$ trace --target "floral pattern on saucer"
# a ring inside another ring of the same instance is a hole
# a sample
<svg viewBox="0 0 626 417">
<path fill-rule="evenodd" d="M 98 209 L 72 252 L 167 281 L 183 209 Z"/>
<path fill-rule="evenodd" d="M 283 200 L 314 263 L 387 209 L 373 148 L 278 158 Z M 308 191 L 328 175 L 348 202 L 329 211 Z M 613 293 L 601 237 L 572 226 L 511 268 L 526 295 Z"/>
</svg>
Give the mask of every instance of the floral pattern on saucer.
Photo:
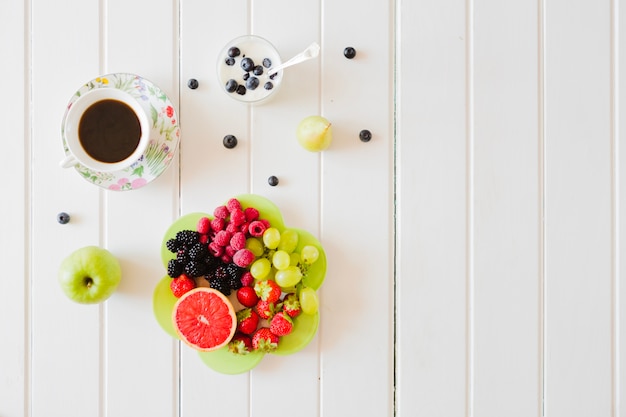
<svg viewBox="0 0 626 417">
<path fill-rule="evenodd" d="M 64 126 L 67 112 L 73 103 L 83 94 L 91 90 L 99 88 L 115 88 L 126 92 L 137 98 L 151 118 L 152 124 L 151 138 L 146 150 L 139 160 L 129 167 L 122 170 L 111 172 L 105 172 L 95 171 L 78 164 L 75 168 L 87 181 L 106 189 L 117 191 L 123 191 L 137 189 L 147 185 L 162 174 L 173 160 L 181 135 L 177 114 L 173 105 L 164 92 L 151 82 L 135 74 L 123 73 L 114 73 L 95 78 L 82 86 L 74 95 L 68 104 L 62 124 L 62 135 L 65 154 L 69 153 L 65 140 Z"/>
</svg>

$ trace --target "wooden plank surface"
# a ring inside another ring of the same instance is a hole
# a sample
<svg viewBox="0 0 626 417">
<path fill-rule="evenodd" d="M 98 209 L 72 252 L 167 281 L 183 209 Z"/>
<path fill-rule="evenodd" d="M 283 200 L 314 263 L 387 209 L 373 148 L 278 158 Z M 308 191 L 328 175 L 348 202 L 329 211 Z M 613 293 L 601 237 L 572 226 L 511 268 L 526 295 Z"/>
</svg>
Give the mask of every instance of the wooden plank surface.
<svg viewBox="0 0 626 417">
<path fill-rule="evenodd" d="M 611 111 L 610 2 L 547 2 L 545 13 L 545 168 L 545 217 L 545 298 L 545 413 L 558 415 L 583 416 L 589 415 L 612 416 L 612 331 L 611 312 L 612 298 L 611 259 Z M 580 32 L 581 24 L 588 29 Z"/>
<path fill-rule="evenodd" d="M 334 417 L 339 415 L 406 416 L 616 416 L 623 415 L 625 366 L 623 256 L 625 189 L 623 130 L 624 9 L 617 0 L 536 1 L 453 0 L 408 2 L 300 1 L 98 0 L 53 2 L 26 0 L 5 5 L 0 33 L 4 83 L 0 114 L 13 124 L 7 135 L 2 173 L 7 186 L 0 213 L 4 220 L 0 248 L 4 279 L 0 301 L 0 416 L 192 416 L 205 415 Z M 153 286 L 165 273 L 158 251 L 164 231 L 179 215 L 210 210 L 232 196 L 252 192 L 269 198 L 279 206 L 287 224 L 306 229 L 320 238 L 328 254 L 328 275 L 320 294 L 321 324 L 315 340 L 296 356 L 268 356 L 250 373 L 223 376 L 204 365 L 197 353 L 165 334 L 152 315 Z M 183 135 L 179 151 L 167 172 L 142 190 L 111 193 L 88 183 L 73 169 L 61 169 L 60 122 L 71 95 L 85 82 L 107 72 L 134 72 L 159 85 L 177 107 Z M 286 70 L 284 86 L 274 100 L 259 106 L 242 105 L 223 94 L 216 75 L 217 54 L 229 40 L 251 32 L 274 42 L 285 61 L 316 40 L 322 47 L 319 58 Z M 90 244 L 106 247 L 120 259 L 125 277 L 116 294 L 104 304 L 86 307 L 67 300 L 55 279 L 60 261 L 75 249 Z M 324 153 L 308 153 L 294 141 L 297 122 L 311 114 L 321 114 L 333 122 L 334 142 Z M 227 133 L 238 137 L 238 147 L 227 150 L 221 142 Z M 69 224 L 59 225 L 55 216 L 63 210 L 72 216 Z M 342 56 L 346 46 L 357 48 L 354 60 Z M 364 128 L 373 133 L 367 144 L 357 137 Z M 272 174 L 280 179 L 274 188 L 266 182 Z M 192 77 L 199 81 L 197 90 L 186 87 Z"/>
<path fill-rule="evenodd" d="M 468 305 L 468 218 L 467 213 L 469 174 L 467 123 L 467 26 L 465 1 L 450 0 L 443 2 L 414 2 L 405 4 L 397 13 L 399 24 L 397 55 L 398 80 L 397 87 L 396 189 L 398 213 L 397 221 L 396 324 L 397 363 L 396 380 L 398 415 L 465 416 L 467 396 L 466 385 L 469 376 L 467 319 Z"/>
</svg>

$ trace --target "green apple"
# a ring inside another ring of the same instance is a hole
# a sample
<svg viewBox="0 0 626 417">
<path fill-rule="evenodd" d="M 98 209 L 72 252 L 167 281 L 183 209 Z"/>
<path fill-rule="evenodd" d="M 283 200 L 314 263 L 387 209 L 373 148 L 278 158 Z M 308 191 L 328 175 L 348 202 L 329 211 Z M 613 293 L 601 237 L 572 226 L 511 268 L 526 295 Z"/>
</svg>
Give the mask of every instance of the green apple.
<svg viewBox="0 0 626 417">
<path fill-rule="evenodd" d="M 60 265 L 58 273 L 58 280 L 61 288 L 67 297 L 76 302 L 84 304 L 93 304 L 102 302 L 110 297 L 117 288 L 121 279 L 121 268 L 117 258 L 107 250 L 96 246 L 86 246 L 75 251 L 65 258 Z"/>
<path fill-rule="evenodd" d="M 327 149 L 330 145 L 332 141 L 332 125 L 328 120 L 320 116 L 310 116 L 303 119 L 299 124 L 296 131 L 296 136 L 299 143 L 306 150 L 313 152 L 318 152 Z"/>
</svg>

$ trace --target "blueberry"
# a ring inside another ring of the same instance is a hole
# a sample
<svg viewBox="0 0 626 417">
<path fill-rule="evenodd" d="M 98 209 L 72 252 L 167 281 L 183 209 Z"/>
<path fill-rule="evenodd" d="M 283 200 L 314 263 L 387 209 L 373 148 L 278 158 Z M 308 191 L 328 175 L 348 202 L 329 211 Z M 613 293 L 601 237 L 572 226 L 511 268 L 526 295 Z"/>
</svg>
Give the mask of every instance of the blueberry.
<svg viewBox="0 0 626 417">
<path fill-rule="evenodd" d="M 191 79 L 189 79 L 187 84 L 189 89 L 197 89 L 199 85 L 198 80 L 193 78 Z"/>
<path fill-rule="evenodd" d="M 352 59 L 356 56 L 356 52 L 355 48 L 351 47 L 346 47 L 343 52 L 345 57 L 348 59 Z"/>
<path fill-rule="evenodd" d="M 260 65 L 258 65 L 254 67 L 253 71 L 254 75 L 256 75 L 258 76 L 263 74 L 263 67 Z"/>
<path fill-rule="evenodd" d="M 274 73 L 272 74 L 268 77 L 272 80 L 274 80 L 278 75 L 278 73 Z"/>
<path fill-rule="evenodd" d="M 230 93 L 235 92 L 238 86 L 237 82 L 233 79 L 230 79 L 226 82 L 225 87 L 226 91 Z"/>
<path fill-rule="evenodd" d="M 223 146 L 228 149 L 232 149 L 232 148 L 236 147 L 237 143 L 237 138 L 233 135 L 229 135 L 231 134 L 227 135 L 223 138 Z"/>
<path fill-rule="evenodd" d="M 253 61 L 251 58 L 247 57 L 245 58 L 243 58 L 241 62 L 241 67 L 244 71 L 248 72 L 252 70 L 254 67 L 255 66 Z"/>
<path fill-rule="evenodd" d="M 361 130 L 359 134 L 359 137 L 362 142 L 368 142 L 371 140 L 372 136 L 371 132 L 370 131 L 365 129 L 366 130 Z"/>
<path fill-rule="evenodd" d="M 273 89 L 273 83 L 269 81 L 264 84 L 264 89 L 269 90 Z"/>
<path fill-rule="evenodd" d="M 228 53 L 227 51 L 228 56 L 233 58 L 239 56 L 240 54 L 240 49 L 236 47 L 231 47 L 230 49 L 229 47 Z"/>
<path fill-rule="evenodd" d="M 242 85 L 239 85 L 236 90 L 237 94 L 241 95 L 245 95 L 246 93 L 246 87 Z"/>
<path fill-rule="evenodd" d="M 265 68 L 270 68 L 272 64 L 272 61 L 268 58 L 264 58 L 262 62 L 262 63 Z"/>
<path fill-rule="evenodd" d="M 62 213 L 57 214 L 57 219 L 58 223 L 62 224 L 66 224 L 69 223 L 70 219 L 70 215 L 64 212 L 60 212 Z"/>
<path fill-rule="evenodd" d="M 250 75 L 247 71 L 246 74 L 245 72 L 242 76 L 242 79 L 245 81 L 249 79 Z"/>
<path fill-rule="evenodd" d="M 225 64 L 229 66 L 233 66 L 235 63 L 235 59 L 231 57 L 227 57 L 225 60 Z"/>
<path fill-rule="evenodd" d="M 248 79 L 246 83 L 246 88 L 250 90 L 253 90 L 257 88 L 259 84 L 259 80 L 258 78 L 253 76 Z"/>
<path fill-rule="evenodd" d="M 274 186 L 278 185 L 279 181 L 277 177 L 275 176 L 270 176 L 268 179 L 268 183 L 270 186 Z"/>
</svg>

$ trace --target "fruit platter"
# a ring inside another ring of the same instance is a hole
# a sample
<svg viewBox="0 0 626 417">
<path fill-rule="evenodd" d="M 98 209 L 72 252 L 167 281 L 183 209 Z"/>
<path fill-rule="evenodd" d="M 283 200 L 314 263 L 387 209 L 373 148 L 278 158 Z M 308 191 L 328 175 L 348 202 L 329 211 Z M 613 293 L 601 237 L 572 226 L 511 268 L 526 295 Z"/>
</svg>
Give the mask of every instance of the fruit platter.
<svg viewBox="0 0 626 417">
<path fill-rule="evenodd" d="M 269 200 L 258 195 L 247 194 L 232 197 L 209 213 L 193 213 L 182 216 L 170 226 L 163 237 L 160 254 L 167 274 L 156 284 L 153 295 L 153 309 L 156 320 L 165 332 L 195 350 L 206 365 L 219 373 L 228 374 L 240 374 L 256 367 L 266 354 L 289 355 L 300 351 L 315 337 L 319 323 L 319 300 L 317 292 L 324 280 L 326 272 L 326 255 L 318 239 L 305 230 L 285 226 L 280 210 Z"/>
</svg>

